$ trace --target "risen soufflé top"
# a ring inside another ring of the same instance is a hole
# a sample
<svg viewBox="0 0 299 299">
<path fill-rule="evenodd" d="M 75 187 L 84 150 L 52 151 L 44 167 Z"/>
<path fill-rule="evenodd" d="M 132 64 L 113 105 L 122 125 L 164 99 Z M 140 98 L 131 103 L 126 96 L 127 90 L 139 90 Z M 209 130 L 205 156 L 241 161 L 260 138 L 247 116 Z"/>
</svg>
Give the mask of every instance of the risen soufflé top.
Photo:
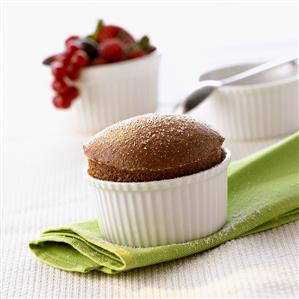
<svg viewBox="0 0 299 299">
<path fill-rule="evenodd" d="M 184 115 L 169 115 L 152 113 L 139 116 L 128 119 L 115 124 L 101 131 L 88 141 L 83 147 L 85 154 L 88 159 L 88 174 L 97 179 L 119 182 L 136 182 L 153 181 L 174 178 L 192 174 L 212 167 L 221 162 L 225 156 L 222 147 L 224 139 L 221 135 L 204 124 L 199 122 L 192 118 Z"/>
</svg>

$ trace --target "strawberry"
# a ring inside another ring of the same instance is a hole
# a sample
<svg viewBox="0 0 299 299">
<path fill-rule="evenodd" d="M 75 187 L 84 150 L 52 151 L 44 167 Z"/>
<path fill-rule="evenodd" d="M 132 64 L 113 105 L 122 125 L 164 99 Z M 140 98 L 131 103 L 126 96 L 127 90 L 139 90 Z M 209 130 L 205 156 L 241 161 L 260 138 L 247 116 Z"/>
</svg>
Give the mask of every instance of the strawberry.
<svg viewBox="0 0 299 299">
<path fill-rule="evenodd" d="M 111 25 L 107 25 L 102 27 L 98 34 L 97 39 L 98 42 L 102 42 L 108 39 L 112 38 L 116 38 L 122 29 L 120 27 Z"/>
<path fill-rule="evenodd" d="M 110 62 L 116 62 L 124 59 L 125 57 L 124 45 L 123 42 L 116 38 L 111 38 L 106 40 L 101 43 L 101 49 L 100 47 L 101 56 L 105 61 Z"/>
<path fill-rule="evenodd" d="M 100 43 L 108 39 L 114 38 L 118 38 L 127 44 L 127 43 L 131 43 L 135 42 L 134 38 L 127 31 L 122 28 L 118 26 L 112 25 L 103 25 L 103 21 L 100 21 L 97 27 L 97 29 L 95 35 L 96 40 Z"/>
<path fill-rule="evenodd" d="M 135 43 L 135 39 L 133 38 L 131 34 L 130 34 L 126 31 L 123 29 L 122 28 L 119 32 L 117 37 L 121 40 L 126 44 L 128 44 Z"/>
</svg>

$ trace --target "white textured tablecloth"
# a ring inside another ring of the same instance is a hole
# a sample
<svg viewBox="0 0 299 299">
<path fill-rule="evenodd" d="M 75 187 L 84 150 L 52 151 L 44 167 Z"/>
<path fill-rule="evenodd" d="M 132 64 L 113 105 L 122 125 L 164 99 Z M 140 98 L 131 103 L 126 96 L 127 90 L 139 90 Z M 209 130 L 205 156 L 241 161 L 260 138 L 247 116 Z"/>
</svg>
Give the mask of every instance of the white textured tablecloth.
<svg viewBox="0 0 299 299">
<path fill-rule="evenodd" d="M 85 161 L 82 152 L 79 138 L 67 137 L 53 141 L 44 139 L 9 141 L 5 142 L 4 165 L 4 176 L 1 263 L 1 298 L 96 298 L 125 297 L 129 298 L 152 297 L 158 298 L 171 297 L 202 297 L 293 298 L 298 297 L 298 239 L 299 223 L 294 223 L 269 231 L 229 242 L 207 252 L 175 261 L 148 267 L 113 276 L 95 272 L 87 275 L 65 272 L 42 265 L 28 250 L 28 242 L 37 237 L 44 228 L 62 225 L 95 217 L 94 206 L 94 194 L 85 183 L 82 174 Z M 273 141 L 252 143 L 228 143 L 235 159 L 246 155 L 273 142 Z"/>
</svg>

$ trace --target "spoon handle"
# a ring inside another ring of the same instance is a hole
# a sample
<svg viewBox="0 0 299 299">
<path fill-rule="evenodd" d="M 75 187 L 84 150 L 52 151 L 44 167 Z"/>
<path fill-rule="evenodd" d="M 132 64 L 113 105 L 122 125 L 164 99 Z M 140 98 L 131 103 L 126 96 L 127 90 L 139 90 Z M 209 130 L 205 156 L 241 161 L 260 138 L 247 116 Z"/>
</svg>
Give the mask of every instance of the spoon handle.
<svg viewBox="0 0 299 299">
<path fill-rule="evenodd" d="M 258 74 L 276 67 L 286 63 L 295 61 L 299 58 L 297 57 L 292 56 L 290 57 L 286 57 L 282 59 L 277 60 L 268 62 L 255 67 L 243 72 L 221 80 L 222 84 L 223 85 L 227 85 L 241 80 Z"/>
</svg>

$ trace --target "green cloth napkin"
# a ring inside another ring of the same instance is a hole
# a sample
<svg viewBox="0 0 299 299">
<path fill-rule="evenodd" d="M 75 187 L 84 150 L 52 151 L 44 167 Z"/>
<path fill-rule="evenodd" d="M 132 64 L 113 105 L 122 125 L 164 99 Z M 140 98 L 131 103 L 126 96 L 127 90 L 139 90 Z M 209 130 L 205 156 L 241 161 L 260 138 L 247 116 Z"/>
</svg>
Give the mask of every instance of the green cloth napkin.
<svg viewBox="0 0 299 299">
<path fill-rule="evenodd" d="M 51 266 L 68 271 L 87 272 L 95 270 L 110 274 L 126 271 L 131 269 L 159 263 L 176 259 L 204 251 L 212 248 L 232 239 L 267 230 L 299 219 L 299 132 L 298 132 L 279 143 L 244 159 L 233 163 L 229 166 L 228 187 L 228 215 L 226 224 L 223 228 L 207 237 L 185 243 L 147 248 L 133 248 L 120 246 L 104 241 L 101 233 L 95 220 L 88 221 L 59 228 L 44 231 L 39 239 L 30 243 L 30 248 L 39 260 Z"/>
</svg>

